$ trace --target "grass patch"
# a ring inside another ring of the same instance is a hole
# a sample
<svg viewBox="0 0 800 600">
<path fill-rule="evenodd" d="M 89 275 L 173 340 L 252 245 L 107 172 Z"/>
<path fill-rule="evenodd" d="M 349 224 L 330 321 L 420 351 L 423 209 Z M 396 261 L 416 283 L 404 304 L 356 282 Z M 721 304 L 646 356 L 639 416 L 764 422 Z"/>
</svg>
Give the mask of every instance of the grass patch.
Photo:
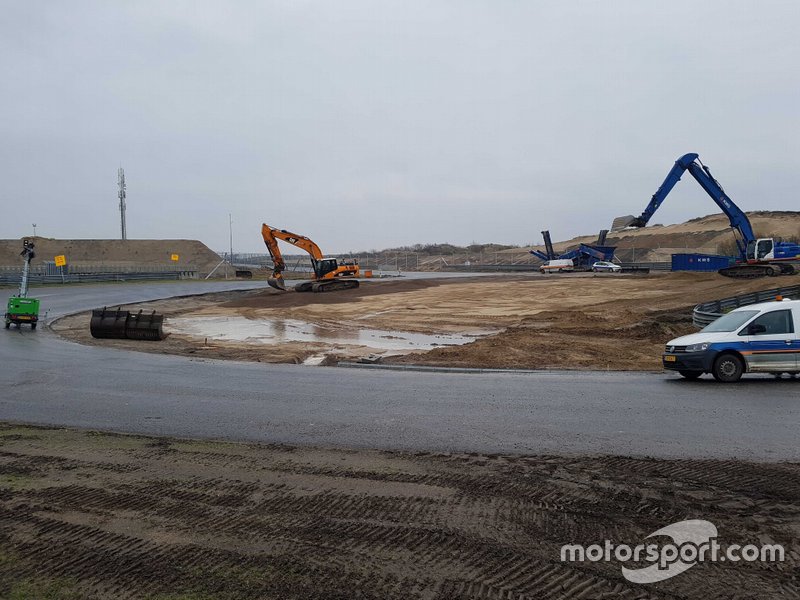
<svg viewBox="0 0 800 600">
<path fill-rule="evenodd" d="M 0 488 L 4 488 L 16 491 L 28 489 L 34 486 L 34 482 L 42 475 L 36 476 L 27 474 L 11 473 L 7 473 L 3 474 L 0 474 Z"/>
<path fill-rule="evenodd" d="M 5 581 L 0 587 L 0 597 L 6 600 L 82 600 L 87 596 L 77 590 L 77 581 L 67 578 L 46 578 L 34 579 L 28 578 L 17 581 L 9 581 L 7 576 Z M 12 571 L 19 561 L 19 557 L 15 552 L 8 550 L 0 550 L 0 566 L 4 572 Z"/>
<path fill-rule="evenodd" d="M 75 582 L 68 579 L 58 579 L 54 580 L 38 580 L 40 581 L 27 580 L 14 583 L 8 592 L 4 597 L 11 600 L 82 600 L 86 598 L 85 594 L 79 591 Z"/>
</svg>

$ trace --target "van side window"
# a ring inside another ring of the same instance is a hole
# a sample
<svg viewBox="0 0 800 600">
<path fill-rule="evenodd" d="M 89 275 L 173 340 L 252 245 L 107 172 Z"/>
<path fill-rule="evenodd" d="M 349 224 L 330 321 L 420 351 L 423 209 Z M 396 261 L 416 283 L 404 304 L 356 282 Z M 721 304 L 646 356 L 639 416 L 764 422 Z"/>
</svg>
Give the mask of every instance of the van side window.
<svg viewBox="0 0 800 600">
<path fill-rule="evenodd" d="M 741 331 L 739 335 L 770 335 L 794 333 L 793 320 L 790 310 L 779 310 L 766 313 L 757 318 Z M 766 329 L 756 333 L 750 333 L 752 326 L 760 325 Z"/>
</svg>

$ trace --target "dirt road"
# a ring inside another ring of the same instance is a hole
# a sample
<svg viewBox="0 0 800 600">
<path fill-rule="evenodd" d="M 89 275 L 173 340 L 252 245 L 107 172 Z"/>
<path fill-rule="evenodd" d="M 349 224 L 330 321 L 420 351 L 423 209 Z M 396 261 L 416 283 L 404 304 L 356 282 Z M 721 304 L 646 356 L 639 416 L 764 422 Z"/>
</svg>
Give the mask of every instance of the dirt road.
<svg viewBox="0 0 800 600">
<path fill-rule="evenodd" d="M 660 356 L 664 343 L 674 337 L 695 331 L 691 324 L 691 309 L 695 303 L 776 286 L 775 279 L 737 281 L 710 274 L 671 273 L 646 276 L 579 275 L 542 277 L 537 275 L 368 282 L 356 290 L 327 294 L 280 293 L 270 289 L 252 292 L 236 292 L 154 302 L 130 307 L 161 311 L 168 316 L 166 329 L 173 332 L 167 341 L 155 344 L 112 340 L 95 341 L 89 336 L 88 313 L 59 320 L 53 327 L 65 337 L 81 342 L 146 351 L 267 362 L 303 362 L 318 356 L 318 364 L 330 364 L 379 352 L 359 339 L 359 331 L 377 330 L 376 338 L 391 339 L 415 332 L 430 335 L 466 334 L 477 341 L 463 345 L 452 345 L 447 338 L 419 353 L 412 344 L 403 350 L 384 351 L 384 362 L 487 368 L 576 368 L 622 370 L 660 370 Z M 285 328 L 299 322 L 317 327 L 322 333 L 312 340 L 266 344 L 245 334 L 236 339 L 227 339 L 213 331 L 202 334 L 204 323 L 237 319 L 247 332 L 248 324 L 279 323 Z M 180 321 L 195 323 L 197 331 L 181 330 L 176 324 Z"/>
<path fill-rule="evenodd" d="M 668 461 L 614 457 L 495 456 L 336 450 L 189 441 L 4 425 L 0 427 L 0 597 L 7 598 L 185 599 L 312 598 L 438 599 L 497 598 L 797 598 L 798 593 L 800 465 L 696 460 Z M 560 561 L 560 547 L 567 543 L 638 543 L 656 529 L 687 518 L 705 518 L 717 525 L 721 544 L 784 544 L 785 563 L 703 563 L 670 580 L 650 585 L 632 584 L 622 577 L 619 563 L 569 563 Z"/>
</svg>

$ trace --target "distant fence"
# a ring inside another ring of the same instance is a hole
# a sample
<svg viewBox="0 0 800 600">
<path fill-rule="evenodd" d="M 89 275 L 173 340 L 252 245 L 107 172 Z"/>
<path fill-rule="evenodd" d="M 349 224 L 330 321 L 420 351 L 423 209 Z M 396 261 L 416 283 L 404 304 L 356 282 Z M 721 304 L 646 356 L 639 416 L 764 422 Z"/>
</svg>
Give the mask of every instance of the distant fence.
<svg viewBox="0 0 800 600">
<path fill-rule="evenodd" d="M 800 298 L 800 284 L 786 287 L 770 289 L 704 303 L 696 306 L 693 311 L 693 322 L 696 327 L 705 327 L 730 310 L 744 306 L 775 300 L 778 295 L 788 298 Z"/>
<path fill-rule="evenodd" d="M 29 275 L 29 283 L 35 284 L 77 283 L 92 282 L 115 282 L 149 280 L 169 280 L 196 279 L 199 275 L 195 270 L 171 268 L 157 265 L 130 265 L 114 267 L 98 265 L 72 266 L 61 272 L 59 268 L 54 268 L 52 264 L 44 264 L 31 268 Z M 18 267 L 0 267 L 0 285 L 19 285 L 23 271 Z"/>
<path fill-rule="evenodd" d="M 178 265 L 174 263 L 158 264 L 134 264 L 118 265 L 97 263 L 99 264 L 71 264 L 64 267 L 63 272 L 67 274 L 121 273 L 177 272 L 192 271 L 196 269 Z M 35 265 L 30 268 L 30 274 L 61 275 L 62 269 L 51 261 Z M 21 265 L 13 266 L 0 266 L 0 275 L 7 274 L 19 274 L 23 271 Z"/>
<path fill-rule="evenodd" d="M 474 264 L 470 265 L 454 264 L 445 268 L 445 270 L 450 270 L 456 272 L 527 272 L 538 271 L 538 266 L 531 264 Z"/>
</svg>

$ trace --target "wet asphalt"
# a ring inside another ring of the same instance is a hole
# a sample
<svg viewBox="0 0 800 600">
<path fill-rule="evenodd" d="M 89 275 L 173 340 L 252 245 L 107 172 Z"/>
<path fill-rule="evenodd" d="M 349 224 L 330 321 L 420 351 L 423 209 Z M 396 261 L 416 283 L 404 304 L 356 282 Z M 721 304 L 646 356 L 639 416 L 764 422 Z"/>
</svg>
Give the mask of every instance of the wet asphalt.
<svg viewBox="0 0 800 600">
<path fill-rule="evenodd" d="M 800 380 L 749 377 L 734 385 L 720 385 L 708 377 L 692 383 L 671 374 L 600 372 L 485 373 L 448 373 L 276 365 L 203 360 L 84 346 L 63 340 L 44 326 L 37 331 L 12 329 L 0 331 L 0 420 L 147 434 L 308 445 L 420 451 L 543 454 L 608 454 L 665 457 L 735 458 L 771 461 L 800 460 Z M 171 296 L 264 286 L 263 282 L 181 282 L 34 287 L 30 294 L 40 298 L 48 320 L 81 310 Z M 3 307 L 12 289 L 0 290 Z"/>
</svg>

